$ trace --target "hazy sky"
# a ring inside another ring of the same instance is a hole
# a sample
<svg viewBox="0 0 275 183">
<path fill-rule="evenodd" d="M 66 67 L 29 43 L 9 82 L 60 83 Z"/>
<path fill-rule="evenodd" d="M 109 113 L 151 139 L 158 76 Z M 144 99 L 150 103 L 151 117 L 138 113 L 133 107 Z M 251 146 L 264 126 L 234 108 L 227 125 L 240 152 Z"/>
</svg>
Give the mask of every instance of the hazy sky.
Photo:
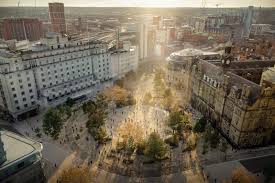
<svg viewBox="0 0 275 183">
<path fill-rule="evenodd" d="M 35 2 L 37 6 L 47 6 L 48 2 L 63 2 L 67 6 L 80 6 L 84 7 L 93 6 L 101 6 L 106 7 L 104 6 L 110 7 L 115 6 L 122 7 L 120 6 L 143 7 L 201 7 L 201 0 L 55 0 L 57 1 L 51 0 L 0 0 L 0 6 L 17 6 L 18 1 L 20 1 L 20 6 L 34 6 Z M 275 7 L 275 0 L 206 0 L 206 7 L 216 7 L 216 4 L 220 4 L 220 7 L 246 7 L 250 5 L 256 6 L 271 7 Z"/>
</svg>

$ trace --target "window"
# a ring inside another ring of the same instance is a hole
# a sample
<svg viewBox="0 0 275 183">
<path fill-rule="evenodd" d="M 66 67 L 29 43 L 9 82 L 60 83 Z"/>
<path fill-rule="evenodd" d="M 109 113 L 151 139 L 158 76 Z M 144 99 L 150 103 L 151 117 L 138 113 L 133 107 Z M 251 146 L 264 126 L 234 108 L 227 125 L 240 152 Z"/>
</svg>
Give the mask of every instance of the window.
<svg viewBox="0 0 275 183">
<path fill-rule="evenodd" d="M 28 87 L 31 87 L 31 83 L 28 83 Z"/>
<path fill-rule="evenodd" d="M 22 100 L 22 101 L 26 101 L 26 100 L 25 96 Z"/>
<path fill-rule="evenodd" d="M 15 88 L 12 88 L 12 91 L 15 91 Z"/>
<path fill-rule="evenodd" d="M 35 101 L 32 101 L 31 104 L 34 105 L 35 103 Z"/>
<path fill-rule="evenodd" d="M 33 92 L 31 88 L 29 91 L 31 94 Z"/>
<path fill-rule="evenodd" d="M 18 106 L 15 108 L 18 110 L 20 110 L 20 107 Z"/>
<path fill-rule="evenodd" d="M 10 85 L 13 85 L 14 83 L 15 82 L 11 82 Z"/>
<path fill-rule="evenodd" d="M 22 81 L 23 80 L 19 79 L 19 83 L 22 83 Z"/>
<path fill-rule="evenodd" d="M 21 95 L 25 95 L 25 92 L 23 91 L 22 90 Z"/>
<path fill-rule="evenodd" d="M 13 97 L 16 98 L 18 96 L 15 94 L 13 94 Z"/>
<path fill-rule="evenodd" d="M 15 100 L 15 104 L 18 104 L 18 100 Z"/>
<path fill-rule="evenodd" d="M 28 106 L 28 104 L 24 104 L 24 107 L 27 108 Z"/>
<path fill-rule="evenodd" d="M 32 95 L 29 97 L 32 99 L 35 97 Z"/>
<path fill-rule="evenodd" d="M 27 81 L 30 81 L 30 79 L 31 78 L 27 77 Z"/>
</svg>

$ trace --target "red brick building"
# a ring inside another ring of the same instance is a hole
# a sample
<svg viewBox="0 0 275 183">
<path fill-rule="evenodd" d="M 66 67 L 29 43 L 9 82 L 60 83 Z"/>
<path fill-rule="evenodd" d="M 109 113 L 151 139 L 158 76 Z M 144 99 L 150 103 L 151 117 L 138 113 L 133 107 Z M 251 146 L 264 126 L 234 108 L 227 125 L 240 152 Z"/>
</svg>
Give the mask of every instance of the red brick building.
<svg viewBox="0 0 275 183">
<path fill-rule="evenodd" d="M 1 23 L 0 34 L 1 32 L 1 37 L 6 40 L 10 40 L 15 39 L 19 41 L 22 40 L 36 41 L 43 37 L 43 35 L 42 22 L 35 18 L 4 18 L 6 19 L 2 19 Z"/>
<path fill-rule="evenodd" d="M 52 27 L 51 27 L 53 32 L 64 33 L 66 33 L 66 28 L 64 12 L 64 4 L 62 3 L 58 3 L 54 2 L 56 3 L 49 3 L 49 15 L 51 22 Z"/>
</svg>

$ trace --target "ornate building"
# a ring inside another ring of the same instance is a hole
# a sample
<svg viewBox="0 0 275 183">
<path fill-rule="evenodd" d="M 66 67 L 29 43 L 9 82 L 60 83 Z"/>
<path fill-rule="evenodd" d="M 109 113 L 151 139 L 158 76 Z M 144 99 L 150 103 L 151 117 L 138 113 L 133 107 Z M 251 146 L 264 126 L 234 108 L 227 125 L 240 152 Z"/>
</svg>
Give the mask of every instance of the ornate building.
<svg viewBox="0 0 275 183">
<path fill-rule="evenodd" d="M 187 59 L 183 59 L 179 62 L 172 59 L 169 63 L 168 75 L 171 79 L 174 70 L 170 68 L 176 68 L 185 75 L 188 80 L 183 82 L 182 84 L 186 99 L 192 106 L 198 110 L 211 121 L 214 126 L 234 145 L 240 147 L 247 147 L 265 145 L 273 142 L 275 138 L 275 83 L 267 77 L 260 79 L 264 70 L 275 65 L 275 61 L 258 61 L 232 62 L 228 59 L 215 60 L 207 61 L 200 58 L 202 56 L 198 56 Z M 181 66 L 174 67 L 176 64 Z"/>
</svg>

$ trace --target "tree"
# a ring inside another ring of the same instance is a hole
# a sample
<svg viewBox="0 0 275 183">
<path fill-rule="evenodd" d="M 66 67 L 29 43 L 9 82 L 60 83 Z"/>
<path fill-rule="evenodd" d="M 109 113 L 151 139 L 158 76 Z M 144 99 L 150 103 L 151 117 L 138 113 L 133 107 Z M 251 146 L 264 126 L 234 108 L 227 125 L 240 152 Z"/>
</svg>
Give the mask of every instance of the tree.
<svg viewBox="0 0 275 183">
<path fill-rule="evenodd" d="M 117 86 L 119 85 L 115 85 L 112 87 L 108 88 L 104 90 L 102 94 L 106 97 L 106 99 L 110 101 L 114 101 L 117 107 L 121 107 L 129 105 L 133 105 L 135 104 L 135 100 L 131 94 L 125 89 L 121 87 Z"/>
<path fill-rule="evenodd" d="M 88 128 L 88 132 L 93 136 L 95 140 L 97 140 L 101 143 L 105 142 L 107 138 L 107 134 L 105 129 L 102 127 L 105 123 L 105 122 L 107 115 L 106 109 L 108 104 L 107 104 L 105 96 L 101 95 L 97 95 L 96 101 L 94 102 L 90 102 L 84 105 L 83 104 L 83 108 L 84 112 L 88 113 L 88 120 L 86 123 L 86 127 Z"/>
<path fill-rule="evenodd" d="M 167 97 L 173 96 L 172 95 L 172 93 L 170 88 L 169 88 L 164 91 L 164 95 L 162 96 Z"/>
<path fill-rule="evenodd" d="M 205 117 L 200 118 L 199 120 L 195 125 L 193 129 L 194 132 L 196 133 L 200 133 L 204 132 L 206 127 L 207 121 Z"/>
<path fill-rule="evenodd" d="M 102 94 L 98 94 L 96 97 L 96 99 L 95 104 L 97 109 L 103 111 L 105 111 L 108 106 L 107 98 L 106 96 Z"/>
<path fill-rule="evenodd" d="M 127 144 L 126 145 L 126 151 L 131 154 L 133 153 L 136 147 L 136 143 L 135 145 L 133 137 L 130 137 L 128 140 Z"/>
<path fill-rule="evenodd" d="M 152 99 L 152 97 L 151 93 L 146 93 L 143 98 L 143 103 L 145 104 L 149 104 Z"/>
<path fill-rule="evenodd" d="M 216 129 L 211 132 L 210 138 L 209 141 L 210 139 L 210 144 L 211 148 L 216 148 L 220 142 L 220 134 L 219 133 Z"/>
<path fill-rule="evenodd" d="M 75 102 L 72 98 L 68 97 L 70 98 L 67 98 L 66 105 L 70 107 L 72 107 L 75 103 Z"/>
<path fill-rule="evenodd" d="M 177 129 L 179 124 L 180 124 L 182 119 L 182 114 L 181 116 L 180 112 L 176 111 L 172 111 L 169 116 L 168 122 L 168 126 L 173 130 L 173 132 Z"/>
<path fill-rule="evenodd" d="M 256 183 L 258 182 L 256 178 L 253 174 L 251 174 L 245 170 L 243 169 L 245 168 L 240 167 L 232 171 L 232 177 L 231 181 L 228 182 L 233 183 Z"/>
<path fill-rule="evenodd" d="M 169 116 L 168 122 L 168 126 L 173 130 L 173 134 L 175 131 L 180 135 L 182 135 L 183 130 L 186 130 L 192 127 L 189 125 L 189 121 L 187 116 L 186 115 L 182 115 L 179 111 L 172 111 Z"/>
<path fill-rule="evenodd" d="M 43 132 L 44 130 L 45 134 L 50 135 L 53 139 L 57 139 L 61 130 L 63 126 L 63 123 L 60 115 L 57 110 L 51 109 L 50 108 L 44 116 L 43 123 Z"/>
<path fill-rule="evenodd" d="M 90 183 L 91 181 L 91 175 L 90 175 L 88 166 L 83 166 L 79 167 L 71 167 L 66 170 L 62 172 L 60 179 L 59 178 L 60 183 Z"/>
<path fill-rule="evenodd" d="M 132 138 L 133 142 L 135 145 L 135 146 L 140 143 L 143 139 L 144 135 L 144 131 L 142 127 L 139 125 L 135 123 L 131 122 L 126 122 L 119 126 L 117 130 L 118 134 L 120 134 L 119 138 L 125 143 L 127 143 L 130 138 Z"/>
<path fill-rule="evenodd" d="M 154 132 L 152 133 L 151 133 L 148 139 L 145 150 L 144 149 L 144 154 L 154 159 L 155 160 L 160 160 L 164 158 L 168 151 L 168 149 L 166 145 L 159 135 L 158 133 Z"/>
</svg>

